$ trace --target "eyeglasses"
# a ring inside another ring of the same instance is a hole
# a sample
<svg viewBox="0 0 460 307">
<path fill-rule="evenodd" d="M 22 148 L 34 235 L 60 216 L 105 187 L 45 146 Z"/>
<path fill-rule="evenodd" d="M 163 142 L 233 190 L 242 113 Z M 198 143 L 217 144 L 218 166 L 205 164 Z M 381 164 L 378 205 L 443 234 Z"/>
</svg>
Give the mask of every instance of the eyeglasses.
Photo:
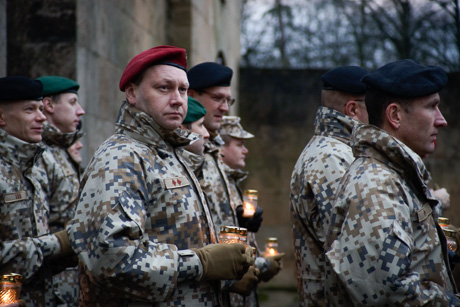
<svg viewBox="0 0 460 307">
<path fill-rule="evenodd" d="M 227 97 L 222 95 L 216 94 L 210 92 L 204 91 L 200 91 L 207 94 L 208 94 L 213 101 L 217 103 L 222 104 L 226 103 L 229 105 L 227 106 L 231 106 L 235 103 L 236 99 L 232 97 Z"/>
</svg>

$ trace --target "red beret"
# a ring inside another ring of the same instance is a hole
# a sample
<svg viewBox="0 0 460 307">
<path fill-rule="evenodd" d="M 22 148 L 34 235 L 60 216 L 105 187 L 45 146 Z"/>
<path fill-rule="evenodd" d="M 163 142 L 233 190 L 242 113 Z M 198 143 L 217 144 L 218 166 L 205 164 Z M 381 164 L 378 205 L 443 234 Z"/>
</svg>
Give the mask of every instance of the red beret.
<svg viewBox="0 0 460 307">
<path fill-rule="evenodd" d="M 186 49 L 170 46 L 162 45 L 164 46 L 157 46 L 147 50 L 137 55 L 129 62 L 122 75 L 120 80 L 119 87 L 121 91 L 125 91 L 125 86 L 134 78 L 142 72 L 148 67 L 157 64 L 171 65 L 186 71 Z"/>
</svg>

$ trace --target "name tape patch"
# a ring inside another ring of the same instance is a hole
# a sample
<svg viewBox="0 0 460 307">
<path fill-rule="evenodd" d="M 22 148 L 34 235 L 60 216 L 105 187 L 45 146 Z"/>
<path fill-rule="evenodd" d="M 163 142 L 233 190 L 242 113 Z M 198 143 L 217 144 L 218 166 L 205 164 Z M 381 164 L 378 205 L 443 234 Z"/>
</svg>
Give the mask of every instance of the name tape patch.
<svg viewBox="0 0 460 307">
<path fill-rule="evenodd" d="M 5 203 L 9 203 L 17 201 L 25 200 L 27 199 L 27 195 L 26 191 L 17 191 L 19 192 L 12 193 L 8 193 L 4 195 L 4 201 Z"/>
<path fill-rule="evenodd" d="M 189 186 L 190 184 L 187 178 L 183 176 L 179 177 L 171 178 L 164 179 L 164 183 L 166 188 L 168 189 L 181 188 L 179 187 Z"/>
</svg>

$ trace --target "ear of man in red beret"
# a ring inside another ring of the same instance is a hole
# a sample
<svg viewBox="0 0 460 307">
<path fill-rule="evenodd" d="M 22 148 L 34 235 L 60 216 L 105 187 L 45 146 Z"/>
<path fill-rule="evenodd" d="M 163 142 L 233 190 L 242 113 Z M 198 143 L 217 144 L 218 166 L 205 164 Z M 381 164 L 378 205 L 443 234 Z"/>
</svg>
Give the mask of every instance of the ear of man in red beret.
<svg viewBox="0 0 460 307">
<path fill-rule="evenodd" d="M 157 65 L 161 64 L 174 66 L 185 71 L 186 71 L 186 51 L 185 49 L 172 46 L 162 45 L 164 46 L 157 46 L 147 50 L 137 55 L 129 62 L 122 75 L 120 80 L 119 87 L 121 91 L 124 91 L 127 84 L 147 68 L 153 65 Z"/>
</svg>

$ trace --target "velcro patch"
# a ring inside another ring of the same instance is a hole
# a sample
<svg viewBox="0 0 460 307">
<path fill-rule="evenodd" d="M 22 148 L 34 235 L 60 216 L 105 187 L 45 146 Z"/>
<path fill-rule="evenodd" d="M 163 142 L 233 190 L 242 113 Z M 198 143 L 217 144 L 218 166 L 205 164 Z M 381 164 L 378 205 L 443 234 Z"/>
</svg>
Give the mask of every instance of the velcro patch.
<svg viewBox="0 0 460 307">
<path fill-rule="evenodd" d="M 27 199 L 27 195 L 26 191 L 17 191 L 19 192 L 12 193 L 8 193 L 4 195 L 4 203 L 9 203 L 18 201 L 25 200 Z"/>
<path fill-rule="evenodd" d="M 187 178 L 183 176 L 179 177 L 164 179 L 164 183 L 166 188 L 168 189 L 181 188 L 179 187 L 189 186 L 190 184 Z"/>
<path fill-rule="evenodd" d="M 418 221 L 421 222 L 428 218 L 432 213 L 432 209 L 430 205 L 427 203 L 425 203 L 423 207 L 419 210 L 417 212 L 418 217 Z"/>
</svg>

